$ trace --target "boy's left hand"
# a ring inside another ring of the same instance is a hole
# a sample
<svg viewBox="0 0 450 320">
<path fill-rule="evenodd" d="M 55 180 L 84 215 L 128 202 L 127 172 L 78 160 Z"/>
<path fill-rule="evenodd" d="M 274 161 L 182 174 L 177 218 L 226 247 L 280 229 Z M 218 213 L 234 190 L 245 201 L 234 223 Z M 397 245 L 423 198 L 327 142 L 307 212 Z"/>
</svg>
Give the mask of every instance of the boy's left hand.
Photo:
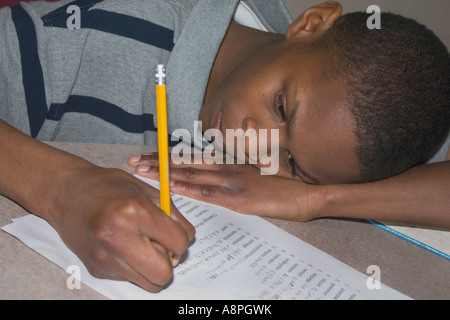
<svg viewBox="0 0 450 320">
<path fill-rule="evenodd" d="M 299 221 L 308 221 L 314 219 L 322 197 L 321 186 L 308 184 L 300 181 L 278 176 L 261 175 L 259 168 L 248 164 L 182 164 L 176 165 L 171 162 L 170 167 L 171 192 L 207 202 L 223 206 L 235 211 L 248 214 Z M 155 180 L 159 180 L 158 154 L 146 154 L 141 156 L 131 156 L 128 160 L 128 164 L 134 167 L 137 174 L 144 177 Z"/>
</svg>

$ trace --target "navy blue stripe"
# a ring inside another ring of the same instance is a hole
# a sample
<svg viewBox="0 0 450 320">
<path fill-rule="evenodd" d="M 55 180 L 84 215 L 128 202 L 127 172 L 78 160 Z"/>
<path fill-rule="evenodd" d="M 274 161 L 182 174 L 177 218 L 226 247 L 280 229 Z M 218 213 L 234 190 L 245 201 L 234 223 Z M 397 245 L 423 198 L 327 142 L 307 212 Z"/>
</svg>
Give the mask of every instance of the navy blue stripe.
<svg viewBox="0 0 450 320">
<path fill-rule="evenodd" d="M 95 116 L 122 129 L 123 131 L 131 133 L 142 133 L 145 131 L 156 131 L 154 124 L 154 118 L 153 114 L 147 114 L 137 115 L 129 113 L 117 106 L 111 103 L 96 98 L 85 96 L 73 95 L 69 97 L 67 102 L 63 104 L 51 104 L 47 115 L 47 119 L 52 120 L 59 121 L 65 113 L 73 112 L 87 114 Z"/>
<path fill-rule="evenodd" d="M 21 56 L 22 74 L 24 88 L 31 133 L 31 136 L 35 138 L 38 134 L 45 120 L 47 109 L 44 80 L 41 63 L 38 56 L 36 31 L 33 22 L 27 13 L 20 5 L 11 7 L 12 19 L 17 32 Z"/>
<path fill-rule="evenodd" d="M 126 15 L 97 9 L 89 10 L 90 6 L 80 7 L 81 15 L 81 28 L 93 29 L 132 39 L 169 51 L 173 50 L 174 44 L 173 40 L 174 36 L 174 31 L 170 29 L 142 19 Z M 67 19 L 72 15 L 64 12 L 60 8 L 42 17 L 42 21 L 46 27 L 50 27 L 67 28 Z M 75 0 L 74 4 L 78 4 Z M 68 6 L 67 4 L 64 8 Z"/>
<path fill-rule="evenodd" d="M 174 34 L 173 30 L 161 26 L 148 21 L 121 14 L 98 10 L 92 10 L 83 16 L 80 27 L 94 29 L 133 39 L 171 52 L 174 46 L 173 40 Z"/>
</svg>

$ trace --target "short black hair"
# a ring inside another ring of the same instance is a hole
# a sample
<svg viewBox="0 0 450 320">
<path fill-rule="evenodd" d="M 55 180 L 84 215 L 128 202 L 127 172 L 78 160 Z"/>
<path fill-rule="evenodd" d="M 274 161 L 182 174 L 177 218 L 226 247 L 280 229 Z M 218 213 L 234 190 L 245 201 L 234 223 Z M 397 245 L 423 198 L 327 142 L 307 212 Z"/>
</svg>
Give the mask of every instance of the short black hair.
<svg viewBox="0 0 450 320">
<path fill-rule="evenodd" d="M 360 163 L 360 182 L 379 180 L 398 174 L 414 166 L 428 161 L 437 151 L 449 133 L 450 123 L 450 56 L 447 48 L 433 32 L 414 20 L 390 13 L 381 13 L 381 29 L 368 29 L 366 22 L 369 16 L 366 12 L 355 12 L 341 16 L 327 32 L 322 40 L 331 59 L 329 71 L 337 78 L 345 80 L 347 86 L 347 95 L 355 123 L 355 133 L 357 140 L 356 153 Z"/>
</svg>

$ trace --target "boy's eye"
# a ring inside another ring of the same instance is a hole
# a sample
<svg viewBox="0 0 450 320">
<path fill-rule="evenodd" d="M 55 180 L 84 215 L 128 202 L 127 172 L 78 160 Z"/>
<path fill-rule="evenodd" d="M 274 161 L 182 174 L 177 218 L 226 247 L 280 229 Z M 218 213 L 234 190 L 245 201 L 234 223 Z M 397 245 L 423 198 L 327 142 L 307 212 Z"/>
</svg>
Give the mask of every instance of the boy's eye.
<svg viewBox="0 0 450 320">
<path fill-rule="evenodd" d="M 291 169 L 291 173 L 293 177 L 297 176 L 296 168 L 295 166 L 295 162 L 291 154 L 289 154 L 288 157 L 288 163 Z"/>
<path fill-rule="evenodd" d="M 281 120 L 284 121 L 286 120 L 286 115 L 284 107 L 283 95 L 281 92 L 278 96 L 277 105 L 277 110 L 279 114 Z"/>
</svg>

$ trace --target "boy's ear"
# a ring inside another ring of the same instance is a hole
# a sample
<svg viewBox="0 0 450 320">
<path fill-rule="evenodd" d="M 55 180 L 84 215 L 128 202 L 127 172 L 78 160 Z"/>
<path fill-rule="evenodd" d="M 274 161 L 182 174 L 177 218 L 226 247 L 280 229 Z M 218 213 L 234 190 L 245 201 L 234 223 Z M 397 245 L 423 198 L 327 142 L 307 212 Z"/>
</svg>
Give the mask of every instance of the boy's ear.
<svg viewBox="0 0 450 320">
<path fill-rule="evenodd" d="M 286 32 L 286 38 L 288 39 L 299 37 L 308 36 L 317 32 L 324 31 L 331 27 L 334 23 L 342 14 L 342 7 L 340 3 L 333 1 L 328 1 L 312 7 L 305 11 L 290 24 Z"/>
</svg>

